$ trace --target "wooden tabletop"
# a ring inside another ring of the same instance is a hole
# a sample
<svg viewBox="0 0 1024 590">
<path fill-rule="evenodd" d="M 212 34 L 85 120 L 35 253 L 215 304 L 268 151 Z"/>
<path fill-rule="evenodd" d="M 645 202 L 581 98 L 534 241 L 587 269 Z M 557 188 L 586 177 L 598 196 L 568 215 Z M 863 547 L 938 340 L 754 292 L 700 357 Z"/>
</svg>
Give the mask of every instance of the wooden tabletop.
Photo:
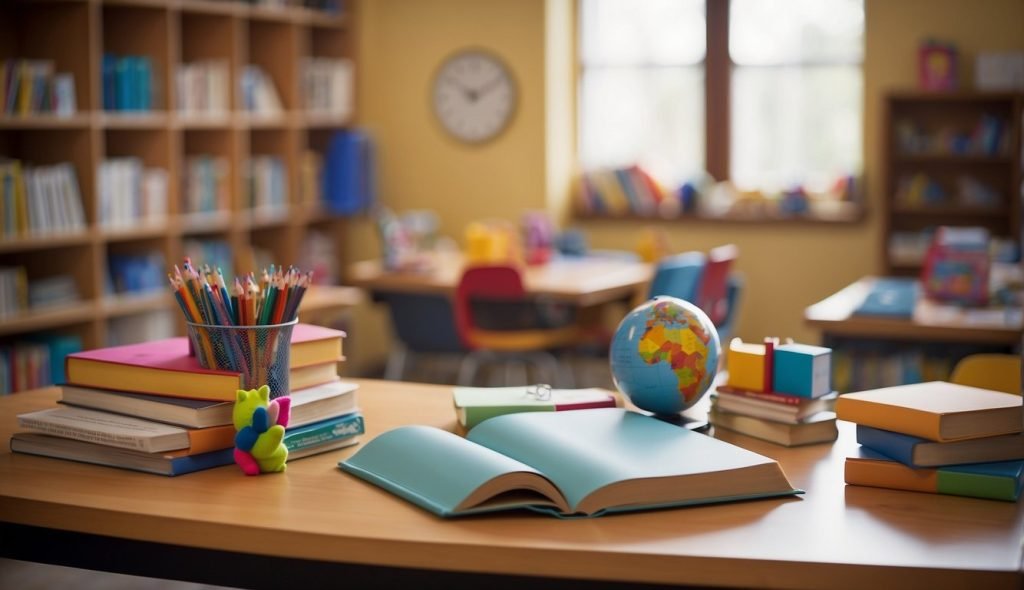
<svg viewBox="0 0 1024 590">
<path fill-rule="evenodd" d="M 998 322 L 975 323 L 955 318 L 928 320 L 917 317 L 913 319 L 891 318 L 876 316 L 858 316 L 853 313 L 869 293 L 877 277 L 867 276 L 853 283 L 829 297 L 806 308 L 804 315 L 806 324 L 820 329 L 829 334 L 888 339 L 983 343 L 1002 345 L 1016 345 L 1021 343 L 1022 333 L 1018 310 L 1014 319 L 1009 316 L 1003 326 Z"/>
<path fill-rule="evenodd" d="M 524 287 L 530 293 L 569 301 L 582 306 L 592 305 L 630 297 L 647 286 L 652 276 L 653 270 L 651 264 L 614 258 L 592 257 L 570 258 L 558 258 L 546 264 L 525 267 L 523 277 Z M 398 272 L 385 270 L 379 260 L 361 261 L 350 266 L 346 281 L 370 290 L 417 293 L 453 294 L 461 276 L 465 262 L 461 253 L 441 252 L 431 256 L 432 263 L 427 270 Z"/>
<path fill-rule="evenodd" d="M 445 520 L 336 469 L 336 463 L 356 450 L 346 449 L 290 462 L 286 473 L 246 478 L 234 465 L 173 478 L 31 456 L 0 451 L 0 521 L 202 548 L 340 562 L 473 572 L 696 585 L 805 588 L 926 587 L 932 590 L 955 587 L 1020 587 L 1024 514 L 1021 504 L 843 485 L 843 457 L 854 446 L 851 425 L 843 423 L 838 443 L 790 449 L 723 432 L 719 437 L 780 460 L 793 484 L 807 491 L 803 496 L 565 521 L 527 511 Z M 402 424 L 417 423 L 455 429 L 449 387 L 361 380 L 358 395 L 366 416 L 367 438 Z M 58 393 L 52 389 L 0 397 L 0 436 L 5 442 L 16 428 L 16 414 L 54 405 Z"/>
</svg>

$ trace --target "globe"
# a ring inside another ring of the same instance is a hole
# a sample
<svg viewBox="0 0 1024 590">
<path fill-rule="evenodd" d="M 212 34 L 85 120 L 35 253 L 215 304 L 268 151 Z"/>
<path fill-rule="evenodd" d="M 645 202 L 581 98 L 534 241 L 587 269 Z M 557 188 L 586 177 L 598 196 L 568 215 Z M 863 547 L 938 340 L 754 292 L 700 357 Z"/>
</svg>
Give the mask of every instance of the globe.
<svg viewBox="0 0 1024 590">
<path fill-rule="evenodd" d="M 617 328 L 612 340 L 610 352 L 610 368 L 616 387 L 637 407 L 659 415 L 676 414 L 692 406 L 707 393 L 717 371 L 720 348 L 718 333 L 708 316 L 696 305 L 675 297 L 658 296 L 640 305 L 627 314 Z"/>
</svg>

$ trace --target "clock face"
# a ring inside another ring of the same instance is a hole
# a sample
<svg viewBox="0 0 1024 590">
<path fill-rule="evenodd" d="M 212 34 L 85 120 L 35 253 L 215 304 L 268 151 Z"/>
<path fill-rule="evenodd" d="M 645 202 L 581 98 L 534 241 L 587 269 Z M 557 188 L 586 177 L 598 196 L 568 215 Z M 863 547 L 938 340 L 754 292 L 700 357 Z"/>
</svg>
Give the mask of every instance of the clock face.
<svg viewBox="0 0 1024 590">
<path fill-rule="evenodd" d="M 458 139 L 470 143 L 482 143 L 498 135 L 506 126 L 514 113 L 516 100 L 516 87 L 510 72 L 503 62 L 494 55 L 478 50 L 466 50 L 449 57 L 440 67 L 434 79 L 432 103 L 434 112 L 444 129 Z"/>
</svg>

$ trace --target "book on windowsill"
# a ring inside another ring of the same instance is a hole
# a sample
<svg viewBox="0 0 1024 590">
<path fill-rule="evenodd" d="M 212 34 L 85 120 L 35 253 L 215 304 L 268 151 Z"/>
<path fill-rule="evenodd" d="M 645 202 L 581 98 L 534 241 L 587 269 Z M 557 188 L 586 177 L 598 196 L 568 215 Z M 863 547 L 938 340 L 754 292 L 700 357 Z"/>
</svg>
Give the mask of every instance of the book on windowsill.
<svg viewBox="0 0 1024 590">
<path fill-rule="evenodd" d="M 18 424 L 23 428 L 55 436 L 75 439 L 110 446 L 132 449 L 150 453 L 178 450 L 186 450 L 192 455 L 234 446 L 235 427 L 231 424 L 198 429 L 189 429 L 117 414 L 67 406 L 63 406 L 18 415 Z"/>
<path fill-rule="evenodd" d="M 453 392 L 453 401 L 459 423 L 466 428 L 471 428 L 489 418 L 505 414 L 523 412 L 550 412 L 608 407 L 616 407 L 617 399 L 611 391 L 597 388 L 577 389 L 550 389 L 548 399 L 539 399 L 534 386 L 519 386 L 517 387 L 454 387 Z"/>
<path fill-rule="evenodd" d="M 237 390 L 241 388 L 241 375 L 237 372 L 203 368 L 196 357 L 189 355 L 187 337 L 178 337 L 136 344 L 91 350 L 69 355 L 66 359 L 66 377 L 69 384 L 80 386 L 197 399 L 233 402 Z M 290 359 L 290 390 L 301 389 L 337 379 L 337 362 L 341 360 L 341 332 L 332 330 L 338 337 L 324 339 L 322 329 L 310 330 L 300 323 L 293 332 Z"/>
<path fill-rule="evenodd" d="M 912 435 L 938 442 L 964 440 L 1022 432 L 1022 396 L 939 381 L 929 382 L 889 387 L 841 395 L 837 400 L 835 410 L 839 419 L 894 432 Z"/>
<path fill-rule="evenodd" d="M 223 402 L 134 393 L 68 385 L 63 385 L 61 403 L 73 406 L 103 411 L 192 428 L 202 428 L 232 423 L 233 402 Z M 290 424 L 296 426 L 355 411 L 357 384 L 337 380 L 303 389 L 294 390 L 289 394 L 292 399 Z"/>
<path fill-rule="evenodd" d="M 602 408 L 578 411 L 512 413 L 488 419 L 470 430 L 466 438 L 438 428 L 417 425 L 401 427 L 376 436 L 352 457 L 339 463 L 339 468 L 443 517 L 515 509 L 528 509 L 564 517 L 590 515 L 793 495 L 798 493 L 775 460 L 710 437 L 623 408 Z"/>
<path fill-rule="evenodd" d="M 874 428 L 857 424 L 856 435 L 859 443 L 896 460 L 910 467 L 927 467 L 1015 460 L 1024 460 L 1024 434 L 1019 433 L 949 442 L 934 442 L 918 437 Z"/>
<path fill-rule="evenodd" d="M 713 407 L 709 414 L 709 421 L 716 429 L 720 428 L 737 432 L 744 435 L 789 447 L 833 441 L 837 439 L 838 433 L 835 414 L 826 410 L 807 417 L 796 423 L 777 422 L 751 416 L 726 411 Z"/>
<path fill-rule="evenodd" d="M 777 393 L 756 392 L 724 386 L 718 386 L 713 395 L 713 402 L 716 407 L 729 412 L 780 422 L 795 424 L 819 412 L 831 410 L 836 398 L 835 393 L 812 399 Z"/>
<path fill-rule="evenodd" d="M 360 441 L 361 435 L 365 433 L 364 420 L 363 416 L 357 412 L 347 414 L 296 427 L 290 425 L 287 429 L 283 441 L 289 452 L 288 460 L 299 459 L 307 456 L 354 445 Z"/>
<path fill-rule="evenodd" d="M 1006 461 L 914 469 L 867 447 L 860 446 L 856 455 L 847 457 L 844 471 L 846 484 L 874 487 L 1009 501 L 1016 501 L 1020 496 L 1024 480 L 1024 461 Z"/>
<path fill-rule="evenodd" d="M 10 440 L 10 448 L 12 452 L 81 462 L 169 476 L 174 476 L 226 465 L 233 463 L 233 447 L 197 454 L 190 454 L 186 451 L 177 451 L 153 453 L 104 445 L 72 439 L 31 432 L 18 432 L 13 434 Z"/>
</svg>

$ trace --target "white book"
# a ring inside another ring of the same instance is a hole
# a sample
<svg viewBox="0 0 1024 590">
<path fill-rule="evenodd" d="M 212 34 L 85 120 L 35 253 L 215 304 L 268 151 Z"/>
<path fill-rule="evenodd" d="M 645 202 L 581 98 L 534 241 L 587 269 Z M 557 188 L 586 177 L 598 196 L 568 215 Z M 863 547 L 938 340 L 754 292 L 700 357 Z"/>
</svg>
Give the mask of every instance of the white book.
<svg viewBox="0 0 1024 590">
<path fill-rule="evenodd" d="M 121 415 L 73 407 L 64 406 L 18 415 L 18 422 L 21 427 L 48 434 L 111 446 L 138 450 L 151 453 L 188 448 L 190 444 L 188 432 L 183 428 Z"/>
</svg>

